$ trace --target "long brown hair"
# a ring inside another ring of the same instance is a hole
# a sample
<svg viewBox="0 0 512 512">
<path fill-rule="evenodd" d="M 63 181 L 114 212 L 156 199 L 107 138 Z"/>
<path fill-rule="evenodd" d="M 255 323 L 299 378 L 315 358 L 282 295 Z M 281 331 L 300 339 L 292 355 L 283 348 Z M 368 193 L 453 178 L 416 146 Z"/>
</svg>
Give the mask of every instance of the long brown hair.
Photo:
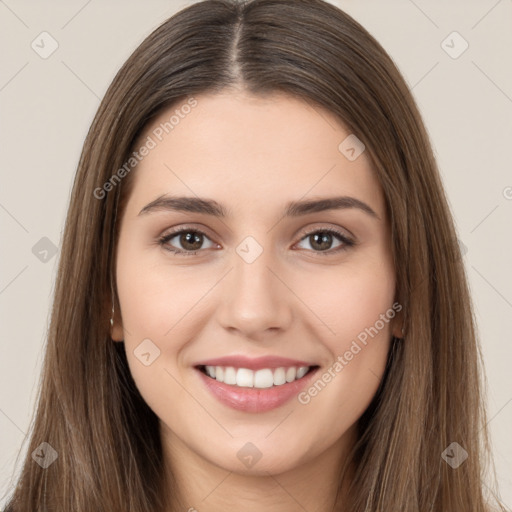
<svg viewBox="0 0 512 512">
<path fill-rule="evenodd" d="M 58 511 L 163 511 L 172 506 L 164 500 L 162 451 L 157 417 L 142 399 L 130 374 L 123 343 L 113 343 L 110 337 L 111 288 L 119 224 L 136 168 L 117 172 L 128 161 L 137 141 L 150 120 L 163 109 L 199 95 L 237 87 L 258 95 L 283 92 L 330 111 L 363 142 L 385 195 L 391 226 L 394 263 L 397 270 L 397 297 L 405 312 L 404 339 L 394 339 L 385 376 L 372 402 L 359 421 L 359 438 L 351 456 L 355 466 L 345 510 L 360 512 L 392 511 L 479 512 L 490 510 L 484 480 L 490 452 L 484 403 L 482 363 L 466 276 L 454 226 L 428 136 L 412 96 L 396 66 L 378 42 L 349 15 L 322 0 L 208 0 L 191 5 L 170 18 L 145 39 L 118 72 L 101 103 L 85 141 L 73 187 L 63 238 L 40 390 L 26 457 L 8 506 L 11 512 Z M 454 441 L 468 453 L 468 459 L 455 469 L 441 456 Z M 49 454 L 48 442 L 59 457 L 45 469 L 30 455 L 36 450 Z M 120 311 L 114 284 L 115 310 Z"/>
</svg>

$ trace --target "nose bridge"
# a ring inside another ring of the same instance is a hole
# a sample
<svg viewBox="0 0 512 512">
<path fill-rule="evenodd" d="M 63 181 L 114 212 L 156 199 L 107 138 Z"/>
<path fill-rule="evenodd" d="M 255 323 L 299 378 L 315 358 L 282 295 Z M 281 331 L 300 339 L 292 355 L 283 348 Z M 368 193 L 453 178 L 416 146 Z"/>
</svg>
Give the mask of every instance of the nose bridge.
<svg viewBox="0 0 512 512">
<path fill-rule="evenodd" d="M 273 257 L 274 251 L 270 248 L 263 247 L 254 237 L 248 236 L 235 249 L 233 256 L 233 269 L 227 281 L 225 290 L 223 291 L 222 304 L 220 308 L 219 318 L 224 327 L 230 329 L 234 328 L 246 335 L 251 335 L 271 329 L 284 328 L 291 316 L 286 296 L 286 288 L 275 275 L 276 261 Z"/>
<path fill-rule="evenodd" d="M 271 289 L 275 288 L 271 278 L 274 277 L 269 269 L 272 265 L 272 250 L 261 247 L 261 252 L 254 242 L 243 242 L 237 247 L 236 252 L 237 255 L 234 260 L 234 282 L 235 294 L 250 297 L 254 297 L 258 300 L 263 299 L 265 295 L 271 296 Z"/>
</svg>

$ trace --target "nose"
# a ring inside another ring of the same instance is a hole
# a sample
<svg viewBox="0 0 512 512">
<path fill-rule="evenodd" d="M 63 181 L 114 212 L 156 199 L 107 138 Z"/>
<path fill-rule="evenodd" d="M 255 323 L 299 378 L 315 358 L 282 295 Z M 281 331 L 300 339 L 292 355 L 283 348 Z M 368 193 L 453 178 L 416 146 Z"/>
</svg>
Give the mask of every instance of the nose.
<svg viewBox="0 0 512 512">
<path fill-rule="evenodd" d="M 288 329 L 292 319 L 292 307 L 293 293 L 278 269 L 276 261 L 272 259 L 271 250 L 264 250 L 254 261 L 246 260 L 235 251 L 233 255 L 233 268 L 223 281 L 221 293 L 221 303 L 217 310 L 217 318 L 223 328 L 241 337 L 264 340 L 269 334 L 273 336 L 279 332 Z"/>
</svg>

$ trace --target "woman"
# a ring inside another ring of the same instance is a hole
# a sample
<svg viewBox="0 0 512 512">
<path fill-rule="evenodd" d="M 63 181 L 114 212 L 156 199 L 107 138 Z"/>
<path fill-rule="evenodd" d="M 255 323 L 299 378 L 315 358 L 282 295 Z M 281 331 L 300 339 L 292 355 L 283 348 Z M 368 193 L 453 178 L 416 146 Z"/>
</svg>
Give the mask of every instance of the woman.
<svg viewBox="0 0 512 512">
<path fill-rule="evenodd" d="M 377 511 L 490 511 L 481 475 L 489 448 L 479 372 L 479 353 L 469 293 L 454 226 L 424 125 L 403 79 L 384 49 L 352 18 L 322 0 L 257 0 L 247 3 L 212 0 L 194 4 L 169 19 L 145 40 L 119 71 L 99 108 L 83 147 L 66 223 L 41 390 L 28 455 L 8 508 L 12 512 L 41 510 L 114 511 L 242 510 Z"/>
</svg>

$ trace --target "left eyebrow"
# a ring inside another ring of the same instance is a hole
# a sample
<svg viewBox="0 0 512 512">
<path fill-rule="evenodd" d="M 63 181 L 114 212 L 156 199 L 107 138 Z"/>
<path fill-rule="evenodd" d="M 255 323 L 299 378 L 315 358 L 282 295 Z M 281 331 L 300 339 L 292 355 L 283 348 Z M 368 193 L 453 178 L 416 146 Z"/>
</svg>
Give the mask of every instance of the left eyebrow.
<svg viewBox="0 0 512 512">
<path fill-rule="evenodd" d="M 308 214 L 329 210 L 349 209 L 354 208 L 358 209 L 379 220 L 381 219 L 376 212 L 367 204 L 356 198 L 348 196 L 340 196 L 338 197 L 326 198 L 318 200 L 298 201 L 288 203 L 285 210 L 285 216 L 295 217 Z"/>
<path fill-rule="evenodd" d="M 154 211 L 178 211 L 204 214 L 222 218 L 226 218 L 230 215 L 225 207 L 214 200 L 195 197 L 162 195 L 151 202 L 142 208 L 138 215 L 147 214 Z M 380 220 L 379 215 L 367 204 L 356 198 L 348 196 L 341 196 L 337 197 L 325 198 L 317 200 L 293 201 L 286 204 L 284 212 L 284 216 L 291 217 L 296 217 L 318 212 L 330 210 L 350 209 L 354 208 L 362 211 L 374 218 Z"/>
</svg>

